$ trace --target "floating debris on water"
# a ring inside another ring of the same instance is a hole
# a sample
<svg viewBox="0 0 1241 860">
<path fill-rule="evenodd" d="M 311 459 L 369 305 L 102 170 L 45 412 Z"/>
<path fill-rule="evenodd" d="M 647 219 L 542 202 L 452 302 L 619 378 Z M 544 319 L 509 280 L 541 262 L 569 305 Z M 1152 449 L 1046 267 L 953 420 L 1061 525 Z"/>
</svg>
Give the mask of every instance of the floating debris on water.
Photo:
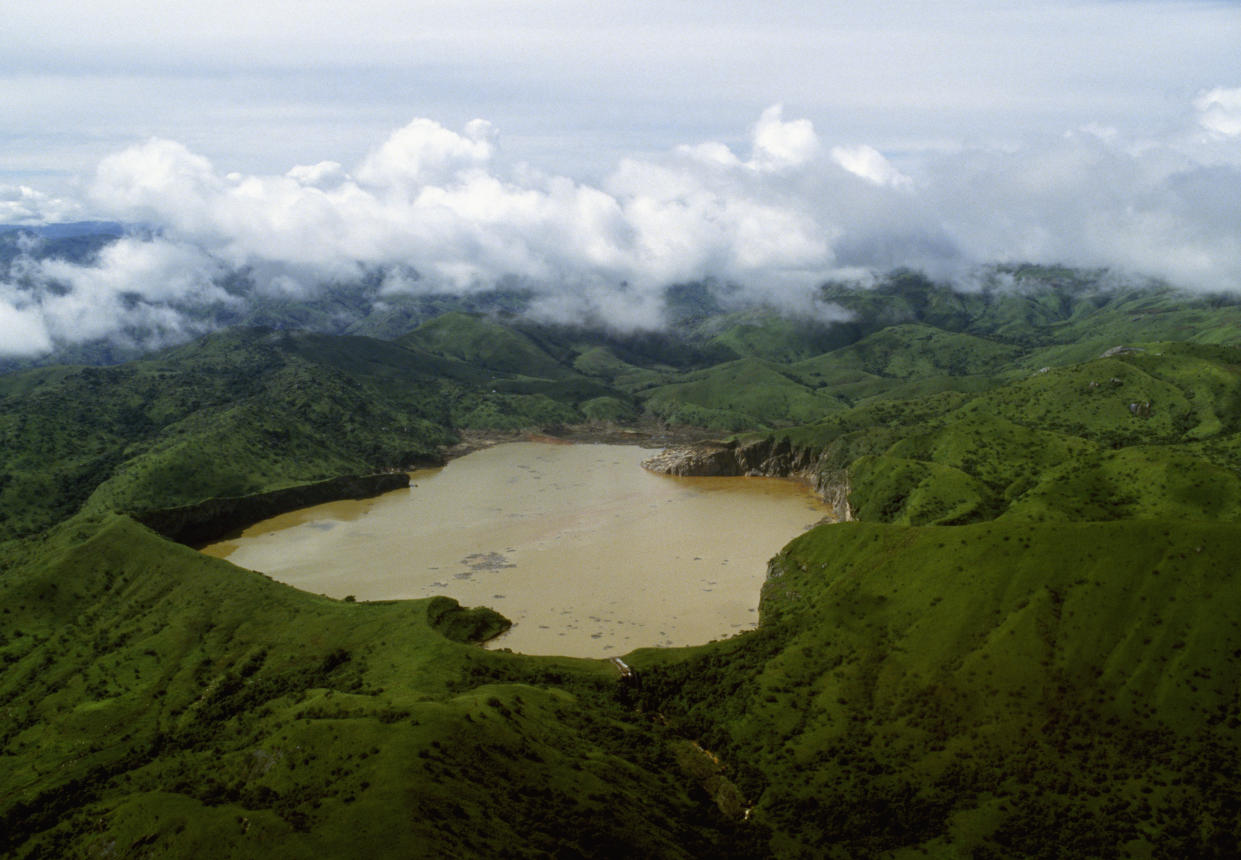
<svg viewBox="0 0 1241 860">
<path fill-rule="evenodd" d="M 461 563 L 473 571 L 496 570 L 516 567 L 516 564 L 509 562 L 504 554 L 495 551 L 486 553 L 474 553 L 462 559 Z"/>
</svg>

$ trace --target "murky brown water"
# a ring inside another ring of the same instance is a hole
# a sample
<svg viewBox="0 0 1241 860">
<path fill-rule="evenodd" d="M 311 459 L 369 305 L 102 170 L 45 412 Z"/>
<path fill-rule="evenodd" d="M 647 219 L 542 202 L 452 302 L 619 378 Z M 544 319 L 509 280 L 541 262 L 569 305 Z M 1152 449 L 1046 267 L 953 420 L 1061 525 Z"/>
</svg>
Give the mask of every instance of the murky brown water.
<svg viewBox="0 0 1241 860">
<path fill-rule="evenodd" d="M 649 473 L 638 464 L 655 452 L 633 446 L 512 443 L 472 453 L 437 470 L 414 473 L 412 487 L 369 500 L 330 503 L 282 515 L 249 528 L 239 538 L 211 545 L 203 551 L 266 574 L 303 590 L 362 600 L 450 595 L 465 605 L 490 605 L 514 621 L 513 629 L 491 645 L 528 653 L 597 657 L 618 655 L 643 646 L 701 644 L 754 626 L 767 561 L 786 543 L 829 512 L 804 485 L 790 480 L 758 478 L 679 478 Z"/>
</svg>

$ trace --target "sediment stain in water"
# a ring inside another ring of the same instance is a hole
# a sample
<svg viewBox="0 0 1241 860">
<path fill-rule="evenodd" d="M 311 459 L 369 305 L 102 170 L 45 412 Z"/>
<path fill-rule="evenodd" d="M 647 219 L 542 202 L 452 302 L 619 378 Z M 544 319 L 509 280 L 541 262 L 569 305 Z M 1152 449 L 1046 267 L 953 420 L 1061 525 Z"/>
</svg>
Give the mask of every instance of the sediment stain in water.
<svg viewBox="0 0 1241 860">
<path fill-rule="evenodd" d="M 622 654 L 638 647 L 700 644 L 753 627 L 768 560 L 794 537 L 829 513 L 805 485 L 789 480 L 765 478 L 681 478 L 649 473 L 639 466 L 652 452 L 635 446 L 510 443 L 475 452 L 437 469 L 412 473 L 411 487 L 373 499 L 330 503 L 285 514 L 249 527 L 239 537 L 207 546 L 203 551 L 308 591 L 371 600 L 451 595 L 465 605 L 490 605 L 514 621 L 512 630 L 491 644 L 526 653 L 600 657 Z"/>
</svg>

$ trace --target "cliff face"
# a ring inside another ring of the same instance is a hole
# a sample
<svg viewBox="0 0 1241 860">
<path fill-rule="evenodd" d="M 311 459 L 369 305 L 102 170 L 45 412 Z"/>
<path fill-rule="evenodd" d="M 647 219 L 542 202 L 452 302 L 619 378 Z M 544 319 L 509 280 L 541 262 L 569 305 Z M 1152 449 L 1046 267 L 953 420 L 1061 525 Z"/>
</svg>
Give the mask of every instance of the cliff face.
<svg viewBox="0 0 1241 860">
<path fill-rule="evenodd" d="M 850 489 L 847 469 L 827 468 L 820 450 L 809 448 L 795 447 L 786 439 L 763 438 L 741 442 L 709 442 L 669 448 L 643 462 L 644 468 L 656 472 L 681 476 L 751 476 L 792 477 L 808 481 L 831 508 L 838 522 L 853 519 L 848 499 Z"/>
<path fill-rule="evenodd" d="M 168 538 L 187 545 L 198 546 L 218 539 L 231 532 L 267 518 L 296 509 L 336 500 L 366 498 L 409 486 L 409 476 L 404 473 L 384 473 L 365 476 L 344 476 L 312 484 L 240 497 L 213 498 L 193 505 L 167 509 L 133 513 L 135 519 Z"/>
<path fill-rule="evenodd" d="M 851 487 L 848 469 L 824 469 L 817 473 L 815 484 L 816 491 L 832 509 L 838 522 L 848 522 L 854 519 L 849 499 Z"/>
</svg>

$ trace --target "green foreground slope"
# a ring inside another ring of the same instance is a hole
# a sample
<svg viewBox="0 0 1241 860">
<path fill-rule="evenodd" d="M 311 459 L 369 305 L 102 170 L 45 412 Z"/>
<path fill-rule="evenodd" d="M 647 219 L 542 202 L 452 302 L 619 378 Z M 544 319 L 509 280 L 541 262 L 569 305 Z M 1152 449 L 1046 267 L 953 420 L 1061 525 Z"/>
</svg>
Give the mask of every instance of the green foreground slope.
<svg viewBox="0 0 1241 860">
<path fill-rule="evenodd" d="M 1234 662 L 1241 651 L 1241 586 L 1235 574 L 1241 531 L 1237 525 L 1133 523 L 908 528 L 858 523 L 822 528 L 791 543 L 774 562 L 763 600 L 763 630 L 726 649 L 709 649 L 672 664 L 666 658 L 635 654 L 635 665 L 658 661 L 664 668 L 648 674 L 647 695 L 701 733 L 728 760 L 740 764 L 762 790 L 753 818 L 773 830 L 772 851 L 781 856 L 879 856 L 919 847 L 939 856 L 1167 856 L 1225 856 L 1236 847 L 1241 710 Z"/>
</svg>

